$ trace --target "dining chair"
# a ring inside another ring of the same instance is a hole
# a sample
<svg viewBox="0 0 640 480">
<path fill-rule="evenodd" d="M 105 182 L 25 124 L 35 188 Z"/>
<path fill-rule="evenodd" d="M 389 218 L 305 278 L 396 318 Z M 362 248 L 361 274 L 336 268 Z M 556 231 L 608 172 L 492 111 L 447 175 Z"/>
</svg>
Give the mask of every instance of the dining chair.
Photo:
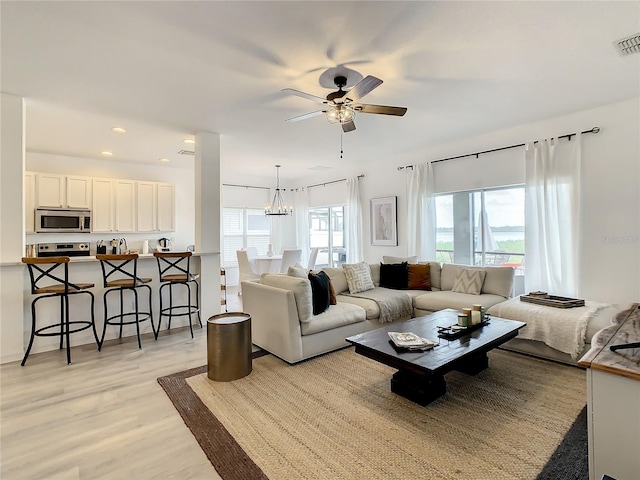
<svg viewBox="0 0 640 480">
<path fill-rule="evenodd" d="M 308 270 L 311 270 L 315 268 L 315 265 L 319 249 L 318 247 L 313 247 L 315 248 L 311 248 L 309 256 L 308 265 Z"/>
<path fill-rule="evenodd" d="M 237 250 L 237 256 L 239 272 L 239 279 L 238 294 L 241 295 L 241 285 L 243 281 L 256 281 L 260 280 L 260 276 L 254 272 L 251 266 L 247 250 Z"/>
<path fill-rule="evenodd" d="M 286 273 L 289 267 L 301 261 L 302 249 L 294 249 L 292 250 L 284 250 L 282 256 L 280 267 L 280 273 Z"/>
</svg>

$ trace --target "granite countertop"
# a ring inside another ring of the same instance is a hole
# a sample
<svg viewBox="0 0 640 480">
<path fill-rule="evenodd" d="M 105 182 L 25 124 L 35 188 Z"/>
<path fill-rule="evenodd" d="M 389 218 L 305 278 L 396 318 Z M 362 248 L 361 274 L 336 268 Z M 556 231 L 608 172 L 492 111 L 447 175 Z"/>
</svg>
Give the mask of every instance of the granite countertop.
<svg viewBox="0 0 640 480">
<path fill-rule="evenodd" d="M 612 345 L 640 342 L 640 303 L 634 303 L 627 309 L 620 312 L 614 317 L 612 325 L 601 330 L 593 337 L 590 350 L 577 362 L 581 366 L 622 376 L 640 381 L 640 348 L 631 348 L 614 351 L 609 350 Z"/>
</svg>

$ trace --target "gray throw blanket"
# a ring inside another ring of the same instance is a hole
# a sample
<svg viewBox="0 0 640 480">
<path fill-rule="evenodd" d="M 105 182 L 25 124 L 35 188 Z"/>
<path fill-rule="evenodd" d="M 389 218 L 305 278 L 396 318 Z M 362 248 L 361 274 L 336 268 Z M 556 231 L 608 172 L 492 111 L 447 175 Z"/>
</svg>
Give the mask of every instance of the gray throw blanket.
<svg viewBox="0 0 640 480">
<path fill-rule="evenodd" d="M 411 318 L 413 312 L 412 297 L 405 292 L 381 287 L 355 294 L 350 294 L 351 297 L 363 298 L 375 301 L 378 304 L 380 311 L 379 323 L 391 322 L 402 318 L 406 319 Z"/>
</svg>

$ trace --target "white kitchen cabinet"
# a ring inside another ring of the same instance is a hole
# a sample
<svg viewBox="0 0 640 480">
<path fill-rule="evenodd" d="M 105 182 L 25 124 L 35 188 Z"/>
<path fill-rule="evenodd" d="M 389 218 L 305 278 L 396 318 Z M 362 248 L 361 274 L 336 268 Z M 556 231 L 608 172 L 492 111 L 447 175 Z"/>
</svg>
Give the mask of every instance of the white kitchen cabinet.
<svg viewBox="0 0 640 480">
<path fill-rule="evenodd" d="M 35 173 L 31 172 L 26 172 L 24 178 L 24 202 L 25 224 L 25 233 L 30 234 L 35 232 L 35 207 L 36 203 L 35 184 Z"/>
<path fill-rule="evenodd" d="M 129 180 L 114 180 L 115 200 L 115 231 L 120 232 L 136 232 L 136 182 Z"/>
<path fill-rule="evenodd" d="M 137 197 L 136 201 L 137 207 L 136 211 L 137 217 L 137 232 L 152 232 L 156 230 L 157 220 L 157 184 L 154 182 L 147 182 L 139 181 L 137 184 Z"/>
<path fill-rule="evenodd" d="M 114 230 L 113 223 L 114 200 L 113 187 L 113 183 L 111 179 L 99 178 L 93 178 L 92 185 L 92 232 L 111 232 Z"/>
<path fill-rule="evenodd" d="M 66 200 L 66 207 L 71 208 L 91 208 L 91 178 L 75 176 L 66 176 L 66 192 L 65 196 Z"/>
<path fill-rule="evenodd" d="M 36 176 L 36 206 L 42 208 L 61 208 L 65 206 L 65 175 L 38 173 Z"/>
<path fill-rule="evenodd" d="M 157 183 L 157 231 L 164 232 L 168 232 L 175 231 L 175 187 L 173 184 L 161 183 Z"/>
<path fill-rule="evenodd" d="M 69 176 L 56 174 L 36 173 L 36 205 L 40 208 L 91 208 L 91 178 L 76 176 Z"/>
</svg>

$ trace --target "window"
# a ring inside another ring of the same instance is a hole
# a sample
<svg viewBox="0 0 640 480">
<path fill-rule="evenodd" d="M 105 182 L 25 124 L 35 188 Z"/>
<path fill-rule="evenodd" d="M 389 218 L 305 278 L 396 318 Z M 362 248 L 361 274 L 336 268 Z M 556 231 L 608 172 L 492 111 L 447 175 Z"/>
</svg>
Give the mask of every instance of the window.
<svg viewBox="0 0 640 480">
<path fill-rule="evenodd" d="M 489 189 L 440 195 L 436 197 L 436 238 L 437 260 L 441 262 L 452 262 L 473 265 L 513 265 L 518 275 L 524 272 L 524 220 L 525 216 L 524 187 L 514 187 Z"/>
<path fill-rule="evenodd" d="M 227 266 L 237 265 L 237 260 L 236 251 L 248 247 L 256 247 L 260 255 L 266 254 L 271 236 L 271 224 L 268 217 L 266 217 L 263 210 L 259 209 L 237 208 L 223 208 L 223 223 L 222 228 L 223 232 L 222 265 Z"/>
<path fill-rule="evenodd" d="M 344 238 L 344 205 L 322 207 L 309 209 L 310 237 L 310 248 L 318 247 L 319 249 L 315 267 L 336 267 L 341 265 L 346 262 L 346 252 Z"/>
</svg>

